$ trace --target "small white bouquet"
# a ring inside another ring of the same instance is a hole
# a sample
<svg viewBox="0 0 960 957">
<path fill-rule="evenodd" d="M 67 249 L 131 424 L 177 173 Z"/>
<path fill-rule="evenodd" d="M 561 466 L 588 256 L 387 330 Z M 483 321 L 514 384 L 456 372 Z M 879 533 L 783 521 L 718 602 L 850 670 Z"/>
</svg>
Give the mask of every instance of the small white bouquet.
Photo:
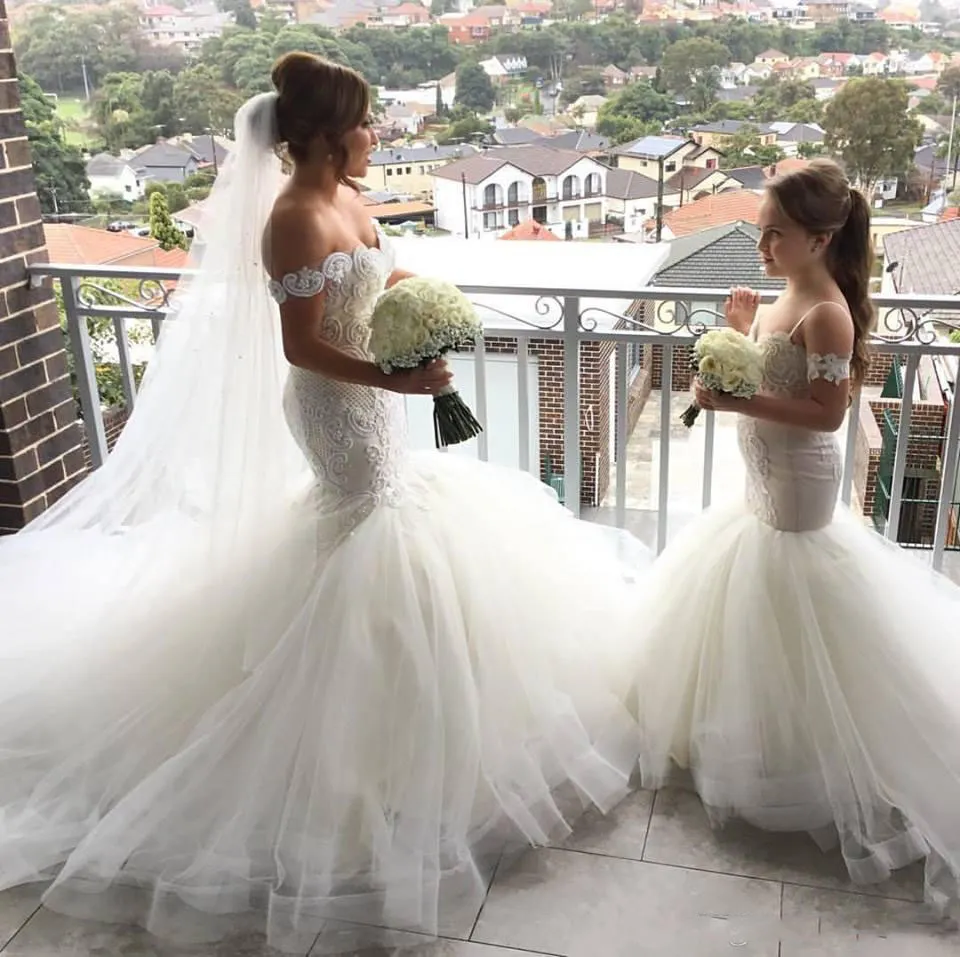
<svg viewBox="0 0 960 957">
<path fill-rule="evenodd" d="M 409 277 L 398 282 L 381 296 L 371 316 L 369 347 L 375 361 L 385 373 L 424 366 L 450 352 L 472 345 L 482 333 L 482 326 L 471 303 L 455 285 L 439 280 L 421 277 Z M 482 427 L 453 386 L 434 397 L 434 421 L 436 446 L 440 448 L 466 441 L 481 433 Z"/>
<path fill-rule="evenodd" d="M 763 355 L 756 341 L 731 328 L 724 327 L 711 330 L 700 336 L 693 347 L 692 367 L 705 388 L 743 398 L 749 398 L 756 394 L 762 382 L 763 372 Z M 689 428 L 694 424 L 701 410 L 696 402 L 692 402 L 681 416 L 681 421 Z"/>
</svg>

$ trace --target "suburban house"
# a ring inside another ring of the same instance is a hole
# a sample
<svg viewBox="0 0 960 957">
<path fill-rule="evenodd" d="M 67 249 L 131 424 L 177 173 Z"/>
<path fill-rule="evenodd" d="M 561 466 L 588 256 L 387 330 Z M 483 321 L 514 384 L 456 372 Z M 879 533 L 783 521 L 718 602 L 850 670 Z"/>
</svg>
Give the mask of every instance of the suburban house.
<svg viewBox="0 0 960 957">
<path fill-rule="evenodd" d="M 459 236 L 494 238 L 528 218 L 548 227 L 561 238 L 587 238 L 591 224 L 605 224 L 607 211 L 604 181 L 610 169 L 589 157 L 569 150 L 557 150 L 541 146 L 523 146 L 498 148 L 442 166 L 432 172 L 437 227 Z"/>
<path fill-rule="evenodd" d="M 756 224 L 761 202 L 761 194 L 750 190 L 736 189 L 707 196 L 669 211 L 664 217 L 662 238 L 666 240 L 682 237 L 702 230 L 738 222 Z"/>
<path fill-rule="evenodd" d="M 522 75 L 528 68 L 526 56 L 501 54 L 485 60 L 480 61 L 480 65 L 495 86 L 502 86 L 515 77 Z"/>
<path fill-rule="evenodd" d="M 739 136 L 750 133 L 756 136 L 762 146 L 771 146 L 777 143 L 777 132 L 768 124 L 755 124 L 733 120 L 721 120 L 715 122 L 700 124 L 691 128 L 689 132 L 690 137 L 700 146 L 711 147 L 721 151 L 730 145 Z"/>
<path fill-rule="evenodd" d="M 463 144 L 454 146 L 431 145 L 382 149 L 371 154 L 367 175 L 357 182 L 368 189 L 389 191 L 423 197 L 431 197 L 434 184 L 433 175 L 435 171 L 449 162 L 475 155 L 478 151 L 472 146 Z"/>
<path fill-rule="evenodd" d="M 667 181 L 667 185 L 678 193 L 681 205 L 691 203 L 698 199 L 726 190 L 743 188 L 739 182 L 730 178 L 725 171 L 713 168 L 685 167 L 673 174 Z"/>
<path fill-rule="evenodd" d="M 143 169 L 143 179 L 147 181 L 174 182 L 181 183 L 199 171 L 203 164 L 199 156 L 190 148 L 170 142 L 161 142 L 145 147 L 134 153 L 129 162 L 139 170 Z"/>
<path fill-rule="evenodd" d="M 90 186 L 89 192 L 91 196 L 103 196 L 118 197 L 132 202 L 144 197 L 145 183 L 143 171 L 136 168 L 129 162 L 107 153 L 98 153 L 86 163 L 86 171 Z"/>
<path fill-rule="evenodd" d="M 797 156 L 802 146 L 814 147 L 823 145 L 825 138 L 825 132 L 818 124 L 808 123 L 797 123 L 781 121 L 768 123 L 766 127 L 776 135 L 775 144 L 788 156 Z"/>
<path fill-rule="evenodd" d="M 658 179 L 661 171 L 666 179 L 683 167 L 717 169 L 723 154 L 715 148 L 701 145 L 686 137 L 664 135 L 644 136 L 612 151 L 617 167 L 640 172 Z"/>
<path fill-rule="evenodd" d="M 627 169 L 615 168 L 608 171 L 606 179 L 607 209 L 607 221 L 620 225 L 625 234 L 636 234 L 642 232 L 647 222 L 656 216 L 658 193 L 658 181 L 644 174 Z M 681 204 L 680 191 L 665 183 L 663 199 L 664 208 L 675 208 Z"/>
</svg>

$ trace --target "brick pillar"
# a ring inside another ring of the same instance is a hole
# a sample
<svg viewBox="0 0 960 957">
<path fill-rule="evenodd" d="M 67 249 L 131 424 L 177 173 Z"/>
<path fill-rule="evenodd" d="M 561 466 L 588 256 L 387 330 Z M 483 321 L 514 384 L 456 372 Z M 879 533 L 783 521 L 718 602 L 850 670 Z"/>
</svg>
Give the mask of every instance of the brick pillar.
<svg viewBox="0 0 960 957">
<path fill-rule="evenodd" d="M 32 290 L 28 287 L 27 264 L 47 261 L 41 216 L 22 113 L 5 4 L 0 0 L 0 535 L 16 531 L 64 494 L 83 474 L 82 439 L 71 388 L 64 339 L 50 282 Z"/>
</svg>

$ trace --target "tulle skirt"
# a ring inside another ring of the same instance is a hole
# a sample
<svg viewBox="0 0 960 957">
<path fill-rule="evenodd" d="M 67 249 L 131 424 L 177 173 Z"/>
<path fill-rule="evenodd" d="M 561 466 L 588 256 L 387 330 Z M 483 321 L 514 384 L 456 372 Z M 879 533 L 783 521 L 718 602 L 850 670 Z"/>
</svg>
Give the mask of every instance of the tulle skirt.
<svg viewBox="0 0 960 957">
<path fill-rule="evenodd" d="M 634 628 L 639 654 L 637 691 L 642 732 L 641 767 L 643 785 L 655 788 L 674 778 L 677 768 L 689 769 L 707 810 L 717 822 L 733 815 L 768 830 L 809 831 L 825 849 L 839 841 L 852 879 L 874 883 L 914 860 L 926 857 L 927 897 L 942 909 L 956 899 L 960 857 L 960 589 L 843 512 L 830 526 L 808 533 L 777 532 L 740 505 L 708 512 L 692 524 L 662 556 L 642 594 Z"/>
<path fill-rule="evenodd" d="M 319 951 L 351 949 L 393 928 L 435 935 L 455 914 L 477 913 L 496 857 L 513 841 L 542 843 L 566 833 L 577 810 L 589 804 L 608 809 L 625 794 L 639 748 L 635 718 L 626 708 L 633 642 L 626 624 L 636 573 L 650 557 L 635 541 L 576 520 L 532 477 L 439 454 L 412 458 L 401 496 L 378 507 L 343 536 L 328 535 L 341 517 L 322 514 L 311 494 L 290 508 L 267 510 L 257 531 L 215 551 L 194 519 L 158 520 L 118 535 L 54 529 L 18 536 L 0 546 L 0 605 L 12 611 L 0 631 L 0 888 L 55 876 L 44 903 L 68 914 L 142 923 L 158 935 L 191 942 L 221 938 L 250 914 L 277 949 L 303 952 L 320 933 Z"/>
</svg>

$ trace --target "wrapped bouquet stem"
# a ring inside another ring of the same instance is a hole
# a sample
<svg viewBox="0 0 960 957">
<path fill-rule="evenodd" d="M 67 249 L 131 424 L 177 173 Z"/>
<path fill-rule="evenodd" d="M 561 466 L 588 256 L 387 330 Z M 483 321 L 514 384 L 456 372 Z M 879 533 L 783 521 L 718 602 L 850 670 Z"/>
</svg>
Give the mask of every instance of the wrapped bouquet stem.
<svg viewBox="0 0 960 957">
<path fill-rule="evenodd" d="M 705 388 L 741 398 L 749 398 L 756 394 L 761 385 L 763 376 L 763 355 L 757 343 L 752 339 L 728 327 L 711 330 L 698 337 L 693 347 L 692 368 Z M 680 417 L 685 426 L 692 427 L 702 409 L 694 400 Z"/>
<path fill-rule="evenodd" d="M 369 347 L 375 362 L 388 374 L 398 370 L 415 369 L 442 358 L 449 352 L 473 345 L 482 332 L 482 326 L 471 303 L 454 284 L 422 277 L 411 277 L 399 281 L 380 297 L 370 321 L 371 333 Z M 436 446 L 442 448 L 467 441 L 482 432 L 482 427 L 452 384 L 434 397 L 434 427 Z"/>
</svg>

